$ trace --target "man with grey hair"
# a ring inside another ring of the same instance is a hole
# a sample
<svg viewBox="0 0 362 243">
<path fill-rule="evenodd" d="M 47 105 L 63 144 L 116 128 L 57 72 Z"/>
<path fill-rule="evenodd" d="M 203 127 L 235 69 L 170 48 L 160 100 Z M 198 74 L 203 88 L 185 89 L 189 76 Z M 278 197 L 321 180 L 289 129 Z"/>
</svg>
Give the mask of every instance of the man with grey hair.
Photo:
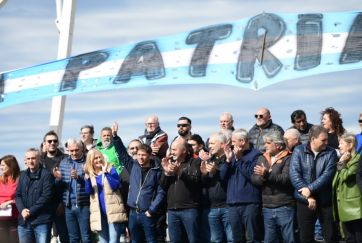
<svg viewBox="0 0 362 243">
<path fill-rule="evenodd" d="M 156 115 L 152 115 L 148 117 L 147 116 L 145 123 L 145 127 L 146 127 L 143 135 L 139 136 L 140 141 L 144 144 L 151 146 L 152 150 L 152 155 L 157 157 L 160 159 L 164 158 L 168 149 L 168 136 L 166 132 L 165 132 L 160 128 L 159 119 Z"/>
<path fill-rule="evenodd" d="M 227 242 L 233 242 L 233 237 L 229 217 L 229 209 L 226 203 L 226 184 L 220 180 L 220 173 L 219 169 L 222 164 L 226 163 L 226 157 L 224 151 L 226 145 L 227 147 L 227 138 L 223 132 L 218 132 L 210 136 L 209 143 L 209 152 L 207 153 L 202 150 L 200 151 L 199 155 L 202 161 L 200 169 L 202 176 L 202 197 L 201 201 L 202 211 L 202 235 L 205 239 L 201 242 L 222 242 L 225 234 Z"/>
<path fill-rule="evenodd" d="M 53 173 L 57 183 L 62 190 L 62 197 L 65 208 L 65 215 L 70 242 L 77 242 L 90 243 L 90 208 L 89 210 L 90 201 L 89 194 L 86 193 L 85 188 L 85 182 L 84 178 L 85 174 L 83 169 L 86 159 L 84 152 L 85 150 L 84 146 L 81 140 L 74 138 L 68 139 L 67 144 L 69 156 L 61 161 L 59 167 L 54 169 Z"/>
<path fill-rule="evenodd" d="M 229 112 L 224 112 L 220 114 L 219 121 L 220 129 L 221 131 L 225 130 L 229 130 L 233 131 L 235 130 L 233 126 L 233 122 L 234 122 L 232 114 Z"/>
<path fill-rule="evenodd" d="M 259 151 L 263 153 L 265 152 L 265 148 L 263 138 L 264 135 L 271 131 L 278 131 L 282 134 L 284 134 L 284 131 L 281 126 L 278 125 L 272 122 L 270 110 L 266 108 L 261 108 L 256 112 L 255 116 L 256 122 L 254 126 L 250 129 L 248 133 L 248 137 L 249 141 L 253 144 L 255 148 L 259 149 Z"/>
<path fill-rule="evenodd" d="M 266 151 L 263 155 L 259 157 L 257 164 L 254 168 L 254 173 L 251 178 L 252 183 L 256 186 L 262 189 L 263 214 L 264 222 L 264 242 L 278 242 L 281 235 L 284 242 L 295 242 L 295 230 L 296 226 L 294 221 L 295 209 L 295 200 L 293 196 L 293 187 L 289 178 L 289 169 L 291 153 L 286 147 L 283 137 L 278 131 L 271 131 L 262 137 L 265 143 Z"/>
<path fill-rule="evenodd" d="M 336 163 L 338 160 L 336 150 L 328 146 L 328 131 L 322 126 L 315 126 L 310 129 L 310 137 L 308 143 L 299 145 L 294 149 L 291 159 L 290 166 L 290 179 L 295 189 L 293 194 L 297 200 L 297 214 L 298 224 L 300 231 L 300 240 L 305 243 L 314 242 L 314 226 L 317 218 L 319 218 L 321 223 L 325 242 L 330 243 L 338 242 L 337 232 L 333 217 L 332 200 L 332 182 L 336 169 Z"/>
<path fill-rule="evenodd" d="M 289 129 L 285 131 L 284 136 L 283 136 L 287 147 L 289 150 L 289 151 L 293 152 L 293 151 L 296 146 L 301 144 L 301 136 L 298 130 L 294 128 L 289 128 Z"/>
<path fill-rule="evenodd" d="M 263 237 L 262 227 L 259 226 L 262 224 L 261 207 L 261 197 L 260 190 L 251 183 L 251 177 L 260 153 L 249 141 L 247 137 L 247 131 L 243 129 L 238 129 L 233 132 L 231 138 L 232 148 L 228 146 L 225 149 L 226 162 L 220 166 L 220 179 L 227 184 L 227 199 L 226 201 L 229 207 L 229 217 L 233 235 L 234 242 L 246 242 L 246 234 L 250 242 L 261 242 Z"/>
<path fill-rule="evenodd" d="M 31 239 L 35 239 L 36 242 L 50 242 L 52 221 L 54 209 L 51 205 L 53 193 L 54 179 L 49 171 L 40 165 L 40 151 L 34 148 L 30 148 L 25 153 L 25 161 L 27 169 L 21 174 L 15 195 L 16 206 L 19 212 L 18 223 L 18 233 L 20 242 L 31 242 Z"/>
</svg>

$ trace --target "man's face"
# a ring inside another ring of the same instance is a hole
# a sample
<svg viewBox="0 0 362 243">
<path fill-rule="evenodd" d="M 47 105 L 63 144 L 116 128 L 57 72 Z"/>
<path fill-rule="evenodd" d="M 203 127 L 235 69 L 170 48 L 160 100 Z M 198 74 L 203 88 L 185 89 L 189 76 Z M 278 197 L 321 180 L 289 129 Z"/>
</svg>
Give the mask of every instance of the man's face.
<svg viewBox="0 0 362 243">
<path fill-rule="evenodd" d="M 296 129 L 300 131 L 304 131 L 307 127 L 307 121 L 305 117 L 305 116 L 302 115 L 302 116 L 295 118 L 294 122 L 293 124 Z"/>
<path fill-rule="evenodd" d="M 93 141 L 93 134 L 91 134 L 90 129 L 91 128 L 83 128 L 80 133 L 81 140 L 84 142 L 91 141 Z"/>
<path fill-rule="evenodd" d="M 159 125 L 157 121 L 154 117 L 149 117 L 146 121 L 145 125 L 146 127 L 147 132 L 150 133 L 155 132 Z"/>
<path fill-rule="evenodd" d="M 55 153 L 57 150 L 59 144 L 58 139 L 55 135 L 48 135 L 45 137 L 45 141 L 43 143 L 43 149 L 47 152 L 51 153 Z"/>
<path fill-rule="evenodd" d="M 112 132 L 108 130 L 103 130 L 101 133 L 101 139 L 102 145 L 104 148 L 108 148 L 111 144 L 112 140 Z"/>
<path fill-rule="evenodd" d="M 198 141 L 192 140 L 188 140 L 188 144 L 192 147 L 193 151 L 194 154 L 198 155 L 200 150 L 204 147 L 196 142 Z"/>
<path fill-rule="evenodd" d="M 221 115 L 219 119 L 219 123 L 221 131 L 222 130 L 228 130 L 232 128 L 233 124 L 233 120 L 232 120 L 226 115 Z"/>
<path fill-rule="evenodd" d="M 140 144 L 141 146 L 141 143 L 137 141 L 134 141 L 130 143 L 128 147 L 128 151 L 129 155 L 133 157 L 135 160 Z"/>
<path fill-rule="evenodd" d="M 257 126 L 259 126 L 263 127 L 271 118 L 271 117 L 267 110 L 265 109 L 260 109 L 260 111 L 259 109 L 255 115 L 256 121 Z"/>
<path fill-rule="evenodd" d="M 191 124 L 189 124 L 187 120 L 179 120 L 177 126 L 178 130 L 178 134 L 183 137 L 184 136 L 185 136 L 190 133 L 191 129 Z"/>
<path fill-rule="evenodd" d="M 171 156 L 172 156 L 174 160 L 183 159 L 186 155 L 186 150 L 184 146 L 183 146 L 181 142 L 177 141 L 176 141 L 172 143 L 171 150 Z"/>
<path fill-rule="evenodd" d="M 266 152 L 267 152 L 272 156 L 274 156 L 280 152 L 279 146 L 276 143 L 269 140 L 266 140 L 265 142 Z"/>
<path fill-rule="evenodd" d="M 148 154 L 145 150 L 141 149 L 142 150 L 138 150 L 137 155 L 137 160 L 140 166 L 142 167 L 149 166 L 150 160 L 150 154 Z"/>
<path fill-rule="evenodd" d="M 39 158 L 40 160 L 38 153 L 34 151 L 27 151 L 25 155 L 25 163 L 26 165 L 32 172 L 35 171 L 39 168 Z"/>
<path fill-rule="evenodd" d="M 232 135 L 231 141 L 232 145 L 236 148 L 241 148 L 239 149 L 243 150 L 246 144 L 245 140 L 243 139 L 241 139 L 237 137 L 234 135 Z"/>
<path fill-rule="evenodd" d="M 212 155 L 219 155 L 223 154 L 224 148 L 224 143 L 220 142 L 215 136 L 211 136 L 209 140 L 209 153 Z"/>
<path fill-rule="evenodd" d="M 327 133 L 322 133 L 316 138 L 312 138 L 311 141 L 311 146 L 312 150 L 316 152 L 320 152 L 326 149 L 326 148 L 328 144 L 328 137 Z"/>
<path fill-rule="evenodd" d="M 68 150 L 69 154 L 73 160 L 77 160 L 81 158 L 83 154 L 82 147 L 79 145 L 75 143 L 73 144 L 68 144 Z"/>
</svg>

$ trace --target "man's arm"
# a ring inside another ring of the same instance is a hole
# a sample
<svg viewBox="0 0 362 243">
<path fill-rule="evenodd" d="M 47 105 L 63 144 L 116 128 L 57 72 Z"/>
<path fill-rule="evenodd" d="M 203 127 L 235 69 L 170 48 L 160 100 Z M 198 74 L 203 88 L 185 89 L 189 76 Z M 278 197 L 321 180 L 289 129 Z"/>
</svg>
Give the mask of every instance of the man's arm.
<svg viewBox="0 0 362 243">
<path fill-rule="evenodd" d="M 44 207 L 48 207 L 49 205 L 47 204 L 51 201 L 53 194 L 54 184 L 54 180 L 50 173 L 46 173 L 41 181 L 42 183 L 42 191 L 40 196 L 37 200 L 34 205 L 33 205 L 29 208 L 31 217 L 32 216 L 37 215 Z M 40 172 L 43 173 L 44 173 L 44 171 Z"/>
</svg>

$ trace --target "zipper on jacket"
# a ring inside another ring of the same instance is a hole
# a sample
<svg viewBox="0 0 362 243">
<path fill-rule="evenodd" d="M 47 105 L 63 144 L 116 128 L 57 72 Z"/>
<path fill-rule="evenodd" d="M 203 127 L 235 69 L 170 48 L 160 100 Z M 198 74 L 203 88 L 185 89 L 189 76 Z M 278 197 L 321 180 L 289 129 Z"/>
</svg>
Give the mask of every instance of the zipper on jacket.
<svg viewBox="0 0 362 243">
<path fill-rule="evenodd" d="M 141 178 L 140 183 L 140 187 L 136 200 L 136 209 L 139 208 L 138 205 L 139 197 L 141 193 L 141 191 L 146 181 L 149 174 L 152 169 L 151 167 L 150 169 L 147 173 L 143 182 L 142 184 L 142 175 Z M 142 171 L 141 172 L 142 174 Z"/>
</svg>

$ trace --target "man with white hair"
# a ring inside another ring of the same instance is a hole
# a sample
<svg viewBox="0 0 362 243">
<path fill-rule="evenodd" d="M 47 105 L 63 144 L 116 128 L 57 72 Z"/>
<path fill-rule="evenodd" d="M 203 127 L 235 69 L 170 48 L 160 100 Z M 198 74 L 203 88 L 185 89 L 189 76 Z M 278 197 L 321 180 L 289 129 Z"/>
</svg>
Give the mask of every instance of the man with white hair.
<svg viewBox="0 0 362 243">
<path fill-rule="evenodd" d="M 294 128 L 289 128 L 291 129 L 286 130 L 283 137 L 284 137 L 285 142 L 287 147 L 289 150 L 289 151 L 293 152 L 295 146 L 301 144 L 301 136 L 298 130 Z"/>
<path fill-rule="evenodd" d="M 272 131 L 263 136 L 263 139 L 265 143 L 266 151 L 263 155 L 259 157 L 257 164 L 254 168 L 254 173 L 251 178 L 252 183 L 262 189 L 263 214 L 264 222 L 264 242 L 279 242 L 280 234 L 284 242 L 295 242 L 295 231 L 296 225 L 294 221 L 295 211 L 295 200 L 293 196 L 294 189 L 289 178 L 289 169 L 291 153 L 286 147 L 283 137 L 278 131 Z"/>
<path fill-rule="evenodd" d="M 161 159 L 166 156 L 166 153 L 169 146 L 168 145 L 168 135 L 160 128 L 159 119 L 156 115 L 152 115 L 148 117 L 147 118 L 145 122 L 145 127 L 146 127 L 143 135 L 139 136 L 140 141 L 144 144 L 151 146 L 152 150 L 152 155 L 157 157 Z"/>
</svg>

